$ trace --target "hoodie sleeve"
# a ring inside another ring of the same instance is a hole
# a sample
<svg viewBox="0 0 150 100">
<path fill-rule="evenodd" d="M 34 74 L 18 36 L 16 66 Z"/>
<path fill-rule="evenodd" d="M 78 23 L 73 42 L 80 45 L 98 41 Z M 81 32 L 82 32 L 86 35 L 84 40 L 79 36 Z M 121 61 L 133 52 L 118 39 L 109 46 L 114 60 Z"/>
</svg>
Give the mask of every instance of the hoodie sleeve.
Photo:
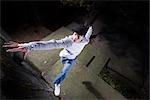
<svg viewBox="0 0 150 100">
<path fill-rule="evenodd" d="M 91 26 L 90 26 L 85 36 L 86 39 L 90 39 L 90 35 L 91 36 L 93 31 L 93 27 Z"/>
<path fill-rule="evenodd" d="M 65 37 L 65 38 L 59 40 L 55 40 L 43 41 L 31 42 L 27 43 L 19 44 L 19 46 L 27 48 L 27 50 L 28 52 L 38 50 L 49 50 L 53 49 L 64 48 L 68 47 L 72 45 L 72 41 L 69 37 Z"/>
</svg>

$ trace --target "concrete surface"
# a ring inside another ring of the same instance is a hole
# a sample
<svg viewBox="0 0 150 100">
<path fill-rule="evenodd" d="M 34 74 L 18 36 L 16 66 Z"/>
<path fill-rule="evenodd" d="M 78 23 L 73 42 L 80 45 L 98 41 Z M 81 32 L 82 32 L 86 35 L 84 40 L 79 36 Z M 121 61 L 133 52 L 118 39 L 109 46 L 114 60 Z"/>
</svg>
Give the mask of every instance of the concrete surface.
<svg viewBox="0 0 150 100">
<path fill-rule="evenodd" d="M 106 62 L 107 56 L 103 55 L 103 54 L 100 50 L 99 52 L 89 44 L 89 45 L 86 46 L 79 56 L 76 64 L 71 71 L 68 76 L 64 81 L 61 86 L 61 96 L 66 100 L 95 100 L 99 99 L 110 100 L 124 100 L 125 98 L 118 92 L 111 87 L 99 77 L 98 78 L 98 74 L 104 66 L 104 65 Z M 49 83 L 53 86 L 52 82 L 56 76 L 61 70 L 63 67 L 64 66 L 60 63 L 59 56 L 60 49 L 56 50 L 55 48 L 55 50 L 41 51 L 35 51 L 31 52 L 28 56 L 28 60 L 33 63 L 34 66 L 38 68 L 42 73 L 43 71 L 43 76 L 47 81 Z M 45 38 L 42 40 L 59 39 L 64 37 L 68 34 L 71 34 L 72 32 L 66 28 L 64 27 L 62 27 L 56 31 L 50 35 L 49 35 Z M 88 67 L 86 66 L 87 64 L 94 55 L 95 57 Z"/>
</svg>

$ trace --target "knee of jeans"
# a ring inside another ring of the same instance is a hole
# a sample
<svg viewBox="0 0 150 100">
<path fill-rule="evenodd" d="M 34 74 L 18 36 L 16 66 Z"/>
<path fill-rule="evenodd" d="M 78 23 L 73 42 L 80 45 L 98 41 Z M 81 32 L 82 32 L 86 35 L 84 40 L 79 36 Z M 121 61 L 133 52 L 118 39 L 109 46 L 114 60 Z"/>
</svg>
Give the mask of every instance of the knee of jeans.
<svg viewBox="0 0 150 100">
<path fill-rule="evenodd" d="M 62 69 L 61 73 L 66 73 L 64 74 L 68 73 L 70 73 L 68 72 L 72 69 L 70 68 L 65 68 L 67 69 Z"/>
<path fill-rule="evenodd" d="M 68 70 L 62 70 L 61 73 L 64 74 L 68 72 Z"/>
<path fill-rule="evenodd" d="M 66 76 L 68 72 L 62 70 L 61 73 L 62 76 Z"/>
</svg>

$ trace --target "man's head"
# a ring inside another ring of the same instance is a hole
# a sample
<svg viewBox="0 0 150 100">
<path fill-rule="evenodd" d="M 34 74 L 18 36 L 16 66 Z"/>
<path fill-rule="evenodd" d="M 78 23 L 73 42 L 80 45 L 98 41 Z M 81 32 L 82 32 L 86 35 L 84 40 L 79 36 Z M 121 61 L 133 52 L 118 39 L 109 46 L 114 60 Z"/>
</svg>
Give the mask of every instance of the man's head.
<svg viewBox="0 0 150 100">
<path fill-rule="evenodd" d="M 77 43 L 81 42 L 81 41 L 85 35 L 88 29 L 85 27 L 78 27 L 74 29 L 71 30 L 73 30 L 73 34 L 72 37 L 73 41 Z"/>
</svg>

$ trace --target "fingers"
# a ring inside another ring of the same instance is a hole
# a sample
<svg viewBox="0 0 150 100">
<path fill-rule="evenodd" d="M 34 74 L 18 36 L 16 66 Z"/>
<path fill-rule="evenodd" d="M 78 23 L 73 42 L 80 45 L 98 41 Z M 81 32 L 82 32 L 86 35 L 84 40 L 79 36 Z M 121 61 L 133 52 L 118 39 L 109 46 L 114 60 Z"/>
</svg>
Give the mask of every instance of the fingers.
<svg viewBox="0 0 150 100">
<path fill-rule="evenodd" d="M 12 41 L 10 41 L 8 42 L 3 44 L 17 44 L 19 43 Z"/>
<path fill-rule="evenodd" d="M 23 58 L 26 59 L 28 53 L 26 48 L 22 47 L 16 47 L 18 48 L 14 48 L 6 50 L 6 52 L 23 52 Z"/>
<path fill-rule="evenodd" d="M 10 44 L 6 45 L 1 46 L 3 47 L 18 47 L 18 45 L 14 44 Z"/>
<path fill-rule="evenodd" d="M 5 51 L 7 52 L 16 52 L 21 51 L 21 50 L 17 48 L 12 48 L 14 49 L 9 49 Z"/>
<path fill-rule="evenodd" d="M 24 52 L 28 51 L 24 48 L 14 48 L 6 50 L 6 52 Z"/>
<path fill-rule="evenodd" d="M 12 43 L 9 42 L 7 43 L 3 43 L 6 44 L 7 45 Z"/>
<path fill-rule="evenodd" d="M 17 42 L 9 41 L 8 43 L 3 43 L 5 44 L 1 47 L 18 47 L 18 43 Z"/>
<path fill-rule="evenodd" d="M 16 47 L 13 45 L 4 45 L 1 47 Z"/>
</svg>

